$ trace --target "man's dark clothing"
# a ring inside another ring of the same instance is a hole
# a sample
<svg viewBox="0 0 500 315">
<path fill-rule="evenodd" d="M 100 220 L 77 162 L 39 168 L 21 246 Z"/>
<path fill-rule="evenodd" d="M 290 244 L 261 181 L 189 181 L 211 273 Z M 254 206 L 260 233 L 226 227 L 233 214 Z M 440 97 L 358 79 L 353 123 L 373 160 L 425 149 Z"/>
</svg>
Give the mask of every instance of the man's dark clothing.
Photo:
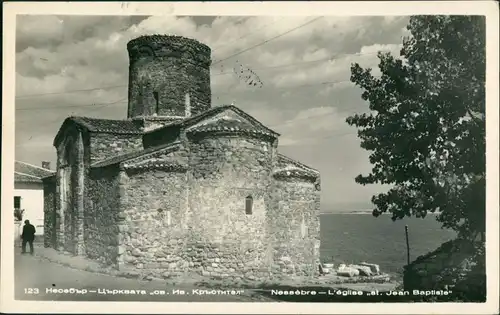
<svg viewBox="0 0 500 315">
<path fill-rule="evenodd" d="M 33 254 L 34 250 L 33 246 L 33 242 L 35 237 L 35 227 L 29 223 L 24 225 L 22 235 L 21 233 L 22 243 L 22 253 L 26 253 L 26 244 L 28 243 L 30 247 L 30 253 Z"/>
</svg>

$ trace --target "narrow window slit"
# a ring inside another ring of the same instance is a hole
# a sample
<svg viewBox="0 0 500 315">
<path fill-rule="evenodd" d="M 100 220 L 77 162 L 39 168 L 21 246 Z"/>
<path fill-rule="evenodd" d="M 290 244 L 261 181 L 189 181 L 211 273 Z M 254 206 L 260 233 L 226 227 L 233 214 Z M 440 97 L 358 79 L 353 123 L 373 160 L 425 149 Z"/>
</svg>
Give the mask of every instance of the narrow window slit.
<svg viewBox="0 0 500 315">
<path fill-rule="evenodd" d="M 155 114 L 158 115 L 159 115 L 159 93 L 156 91 L 154 91 L 153 94 L 155 101 Z"/>
<path fill-rule="evenodd" d="M 307 228 L 305 220 L 304 215 L 302 215 L 301 226 L 301 237 L 304 238 L 307 236 Z"/>
<path fill-rule="evenodd" d="M 185 96 L 185 115 L 186 117 L 190 117 L 191 115 L 191 102 L 190 93 L 186 93 Z"/>
<path fill-rule="evenodd" d="M 251 215 L 253 212 L 253 200 L 252 196 L 247 196 L 246 199 L 246 204 L 245 211 L 247 215 Z"/>
</svg>

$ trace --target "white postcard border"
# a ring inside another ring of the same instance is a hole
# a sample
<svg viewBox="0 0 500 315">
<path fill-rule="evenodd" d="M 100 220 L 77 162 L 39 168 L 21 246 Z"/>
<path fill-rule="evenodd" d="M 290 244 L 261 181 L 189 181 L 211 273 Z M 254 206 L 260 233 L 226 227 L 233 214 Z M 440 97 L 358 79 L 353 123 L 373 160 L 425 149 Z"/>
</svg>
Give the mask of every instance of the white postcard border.
<svg viewBox="0 0 500 315">
<path fill-rule="evenodd" d="M 141 2 L 117 3 L 81 2 L 3 2 L 4 27 L 3 38 L 3 83 L 2 156 L 2 210 L 11 208 L 14 178 L 15 132 L 15 39 L 16 15 L 22 14 L 47 15 L 59 14 L 70 15 L 254 15 L 306 15 L 310 16 L 319 15 L 405 15 L 432 14 L 485 15 L 487 26 L 487 69 L 486 73 L 487 135 L 487 224 L 486 237 L 487 259 L 487 287 L 488 295 L 486 303 L 299 303 L 237 303 L 113 302 L 56 302 L 14 301 L 14 281 L 13 224 L 12 213 L 5 210 L 1 212 L 2 223 L 1 236 L 1 275 L 0 308 L 1 312 L 72 313 L 121 313 L 125 314 L 188 313 L 225 314 L 230 313 L 253 314 L 257 313 L 282 314 L 286 313 L 351 314 L 375 313 L 380 314 L 427 313 L 438 314 L 492 314 L 498 312 L 499 230 L 499 123 L 499 84 L 499 27 L 498 4 L 493 1 L 399 1 L 333 2 L 217 2 L 155 3 Z"/>
</svg>

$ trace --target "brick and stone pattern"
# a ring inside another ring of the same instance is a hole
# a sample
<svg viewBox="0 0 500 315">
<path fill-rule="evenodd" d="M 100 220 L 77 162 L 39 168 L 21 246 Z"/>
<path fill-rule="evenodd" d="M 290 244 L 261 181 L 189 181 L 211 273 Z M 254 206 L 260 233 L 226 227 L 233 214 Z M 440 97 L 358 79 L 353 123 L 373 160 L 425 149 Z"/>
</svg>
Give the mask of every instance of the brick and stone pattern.
<svg viewBox="0 0 500 315">
<path fill-rule="evenodd" d="M 195 40 L 177 36 L 166 36 L 155 35 L 151 36 L 143 36 L 130 41 L 127 46 L 130 61 L 129 72 L 129 97 L 128 118 L 139 116 L 185 116 L 194 115 L 210 109 L 211 105 L 210 73 L 211 51 L 209 47 Z M 190 103 L 189 108 L 186 108 L 186 102 Z"/>
<path fill-rule="evenodd" d="M 118 219 L 120 200 L 118 173 L 116 167 L 109 167 L 92 170 L 86 184 L 87 192 L 87 202 L 84 213 L 85 220 L 84 229 L 85 250 L 88 257 L 109 265 L 115 265 L 118 252 L 118 227 L 117 223 Z"/>
<path fill-rule="evenodd" d="M 151 167 L 122 170 L 118 165 L 89 169 L 86 174 L 83 237 L 85 255 L 102 263 L 115 266 L 121 270 L 133 270 L 137 273 L 165 278 L 176 277 L 188 271 L 217 278 L 260 280 L 279 275 L 312 275 L 316 273 L 320 254 L 314 250 L 319 237 L 319 199 L 318 180 L 313 178 L 283 177 L 272 177 L 275 166 L 286 167 L 286 163 L 277 159 L 276 140 L 266 137 L 209 133 L 185 139 L 184 147 L 168 154 L 155 154 L 148 156 L 158 164 L 187 163 L 188 170 L 174 170 L 167 167 Z M 246 214 L 247 197 L 252 197 L 252 214 Z M 148 164 L 148 157 L 133 160 L 139 165 Z M 64 237 L 70 236 L 67 229 Z M 74 219 L 67 217 L 66 221 Z"/>
<path fill-rule="evenodd" d="M 131 135 L 123 134 L 99 133 L 91 133 L 89 142 L 90 146 L 90 164 L 94 163 L 116 155 L 124 154 L 143 149 L 142 139 L 142 135 L 130 134 Z"/>
<path fill-rule="evenodd" d="M 190 152 L 190 220 L 193 232 L 190 236 L 189 251 L 194 267 L 205 275 L 216 276 L 229 276 L 253 278 L 268 277 L 271 259 L 266 238 L 266 192 L 270 184 L 270 173 L 272 165 L 272 141 L 246 137 L 216 136 L 209 135 L 191 140 L 189 152 Z M 246 214 L 246 197 L 253 197 L 253 208 L 251 214 Z"/>
<path fill-rule="evenodd" d="M 208 112 L 193 119 L 184 118 L 210 110 L 210 48 L 196 41 L 174 36 L 145 36 L 129 42 L 130 72 L 128 120 L 119 121 L 80 117 L 66 120 L 54 141 L 58 156 L 56 177 L 44 182 L 45 202 L 45 246 L 91 258 L 124 271 L 128 270 L 148 276 L 168 278 L 191 272 L 217 278 L 260 280 L 282 275 L 315 275 L 319 261 L 319 206 L 320 196 L 319 173 L 277 153 L 278 135 L 238 109 L 230 108 L 224 113 Z M 108 163 L 94 164 L 105 159 Z M 162 126 L 161 130 L 151 131 Z"/>
<path fill-rule="evenodd" d="M 56 246 L 56 224 L 56 206 L 55 202 L 56 194 L 56 176 L 54 175 L 43 180 L 44 198 L 44 247 L 55 248 Z"/>
<path fill-rule="evenodd" d="M 119 250 L 122 255 L 123 267 L 127 269 L 146 270 L 149 274 L 161 277 L 178 276 L 189 267 L 185 256 L 186 242 L 188 231 L 186 218 L 187 206 L 186 172 L 165 170 L 160 169 L 138 170 L 127 170 L 126 177 L 122 182 L 125 187 L 125 200 L 121 202 L 123 217 L 123 223 L 128 227 L 121 235 L 122 242 Z"/>
<path fill-rule="evenodd" d="M 319 241 L 319 198 L 316 197 L 319 193 L 316 188 L 315 182 L 307 179 L 295 178 L 282 178 L 274 180 L 270 192 L 271 196 L 271 204 L 268 208 L 269 228 L 269 239 L 273 252 L 273 274 L 291 274 L 312 276 L 318 272 L 319 256 L 315 249 L 316 242 Z"/>
</svg>

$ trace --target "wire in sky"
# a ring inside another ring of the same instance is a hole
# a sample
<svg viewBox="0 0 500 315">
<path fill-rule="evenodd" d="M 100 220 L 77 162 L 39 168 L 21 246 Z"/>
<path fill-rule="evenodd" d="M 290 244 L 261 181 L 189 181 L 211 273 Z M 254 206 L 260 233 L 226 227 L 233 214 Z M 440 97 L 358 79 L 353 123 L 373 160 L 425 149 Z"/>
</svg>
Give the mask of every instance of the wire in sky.
<svg viewBox="0 0 500 315">
<path fill-rule="evenodd" d="M 125 98 L 120 100 L 109 103 L 88 104 L 84 105 L 57 106 L 45 107 L 40 107 L 20 108 L 16 108 L 16 111 L 41 110 L 48 109 L 78 108 L 87 107 L 95 107 L 101 105 L 106 105 L 104 106 L 110 105 L 128 100 Z M 316 83 L 309 84 L 305 84 L 293 86 L 278 87 L 270 86 L 274 90 L 280 90 L 287 89 L 294 90 L 300 88 L 318 86 L 322 85 L 326 85 L 346 83 L 352 83 L 348 80 L 343 80 L 341 81 L 328 81 Z M 226 91 L 228 92 L 215 93 L 212 95 L 224 95 L 234 93 L 234 91 Z M 266 88 L 265 86 L 262 88 Z"/>
<path fill-rule="evenodd" d="M 35 94 L 26 94 L 24 95 L 16 96 L 16 99 L 23 98 L 27 98 L 36 96 L 53 95 L 57 95 L 73 93 L 80 92 L 86 92 L 90 91 L 106 89 L 110 89 L 127 86 L 128 85 L 115 85 L 117 86 L 98 87 L 86 89 L 73 90 L 58 92 L 43 93 Z"/>
<path fill-rule="evenodd" d="M 288 34 L 298 29 L 306 26 L 324 17 L 321 16 L 300 25 L 285 32 L 266 40 L 265 41 L 247 48 L 240 51 L 223 59 L 217 61 L 211 64 L 213 65 L 217 64 L 228 59 L 241 54 L 255 48 L 263 45 L 275 39 L 279 38 Z M 65 94 L 68 92 L 62 92 L 60 93 L 57 92 L 53 93 L 46 93 L 42 95 L 50 95 Z M 35 94 L 31 94 L 27 95 L 23 95 L 15 98 L 21 98 L 33 96 L 38 96 Z M 91 88 L 92 89 L 82 90 L 78 90 L 81 91 L 91 91 L 101 89 L 105 89 L 105 88 Z M 125 85 L 117 85 L 119 86 L 115 86 L 107 87 L 106 88 L 106 89 L 112 88 L 122 87 Z"/>
<path fill-rule="evenodd" d="M 124 84 L 120 85 L 90 88 L 86 89 L 82 89 L 70 90 L 58 92 L 43 93 L 35 94 L 28 94 L 17 96 L 16 95 L 16 99 L 19 99 L 35 97 L 50 95 L 58 95 L 69 94 L 73 93 L 86 92 L 98 90 L 105 90 L 117 88 L 128 87 L 128 84 Z M 273 66 L 257 68 L 253 70 L 265 70 L 282 68 L 295 66 L 298 65 L 314 63 L 323 61 L 334 60 L 335 57 L 344 56 L 350 56 L 373 55 L 379 52 L 374 52 L 372 53 L 365 53 L 343 54 L 335 55 L 325 58 L 317 59 L 308 61 L 298 62 Z M 217 76 L 221 75 L 234 74 L 234 71 L 228 71 L 224 72 L 212 74 L 212 76 Z"/>
<path fill-rule="evenodd" d="M 249 47 L 229 56 L 225 58 L 219 60 L 211 64 L 213 65 L 218 64 L 226 60 L 239 55 L 257 47 L 261 46 L 271 41 L 286 35 L 296 30 L 306 26 L 324 17 L 321 16 L 314 19 L 300 25 L 287 31 L 264 41 L 255 45 Z"/>
<path fill-rule="evenodd" d="M 87 111 L 86 113 L 88 114 L 90 112 L 100 109 L 109 105 L 120 103 L 128 100 L 126 99 L 128 98 L 124 98 L 111 102 L 98 104 L 88 105 L 83 105 L 80 107 L 89 106 L 99 106 L 97 107 Z M 43 124 L 42 128 L 50 126 L 57 123 L 61 123 L 61 121 L 66 118 L 60 119 L 62 118 L 57 117 L 56 119 Z M 44 134 L 42 133 L 37 136 L 32 137 L 31 135 L 30 140 L 36 139 Z M 16 144 L 16 147 L 21 146 L 21 144 Z M 18 123 L 20 122 L 15 122 Z"/>
<path fill-rule="evenodd" d="M 72 108 L 91 107 L 95 107 L 101 105 L 108 105 L 115 104 L 128 99 L 126 98 L 115 101 L 108 103 L 98 103 L 82 105 L 59 106 L 43 107 L 39 107 L 21 108 L 17 108 L 15 109 L 21 111 L 32 110 L 38 110 L 53 109 L 68 108 Z"/>
<path fill-rule="evenodd" d="M 271 88 L 274 90 L 289 90 L 287 89 L 294 90 L 300 88 L 317 86 L 322 85 L 340 84 L 343 83 L 353 83 L 349 80 L 344 80 L 342 81 L 328 81 L 310 84 L 305 84 L 293 86 L 277 87 L 272 86 Z M 233 91 L 230 91 L 218 93 L 214 93 L 214 95 L 224 95 L 234 93 L 234 89 Z M 265 86 L 262 88 L 266 88 Z"/>
<path fill-rule="evenodd" d="M 245 34 L 241 36 L 236 39 L 221 45 L 217 46 L 216 47 L 212 49 L 212 52 L 223 47 L 225 47 L 238 41 L 253 34 L 258 31 L 264 28 L 272 25 L 285 18 L 283 17 L 270 23 L 268 23 L 262 26 L 255 29 L 251 32 Z"/>
<path fill-rule="evenodd" d="M 88 104 L 84 105 L 57 106 L 45 107 L 40 107 L 20 108 L 16 108 L 16 111 L 41 110 L 48 109 L 78 108 L 85 107 L 95 107 L 101 105 L 105 105 L 105 106 L 121 102 L 127 100 L 127 98 L 117 101 L 109 103 Z M 328 81 L 310 84 L 296 85 L 297 86 L 274 87 L 275 86 L 268 87 L 277 90 L 290 89 L 292 90 L 300 88 L 317 86 L 322 85 L 326 85 L 346 83 L 352 83 L 348 80 L 344 80 L 342 81 Z M 215 93 L 212 95 L 224 95 L 234 93 L 234 91 L 226 91 L 228 92 Z M 266 88 L 265 86 L 262 88 Z"/>
</svg>

